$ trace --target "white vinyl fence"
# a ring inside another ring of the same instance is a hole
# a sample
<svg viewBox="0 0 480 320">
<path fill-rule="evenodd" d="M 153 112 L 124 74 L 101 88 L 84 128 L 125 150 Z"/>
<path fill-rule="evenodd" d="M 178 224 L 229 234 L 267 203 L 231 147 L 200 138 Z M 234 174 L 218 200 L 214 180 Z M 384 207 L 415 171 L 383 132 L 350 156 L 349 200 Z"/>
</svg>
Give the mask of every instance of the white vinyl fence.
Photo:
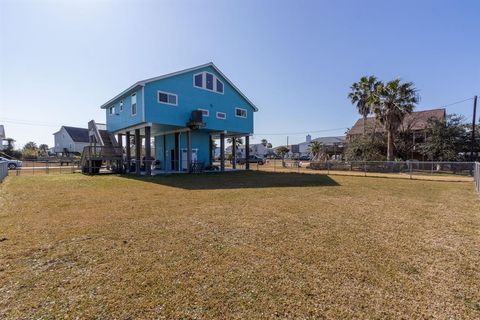
<svg viewBox="0 0 480 320">
<path fill-rule="evenodd" d="M 480 192 L 480 162 L 475 162 L 474 177 L 475 185 L 477 193 L 478 192 Z"/>
<path fill-rule="evenodd" d="M 0 161 L 0 183 L 2 182 L 4 178 L 8 175 L 8 162 L 6 161 Z"/>
</svg>

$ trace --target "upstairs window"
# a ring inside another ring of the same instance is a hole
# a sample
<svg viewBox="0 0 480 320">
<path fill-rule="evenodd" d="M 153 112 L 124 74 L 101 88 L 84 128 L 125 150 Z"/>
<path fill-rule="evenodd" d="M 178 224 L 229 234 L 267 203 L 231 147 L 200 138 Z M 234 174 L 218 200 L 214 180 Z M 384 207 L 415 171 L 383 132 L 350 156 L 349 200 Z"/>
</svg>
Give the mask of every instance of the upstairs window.
<svg viewBox="0 0 480 320">
<path fill-rule="evenodd" d="M 247 110 L 245 109 L 239 108 L 235 108 L 235 113 L 236 117 L 245 118 L 247 118 Z"/>
<path fill-rule="evenodd" d="M 198 74 L 194 76 L 194 85 L 197 87 L 201 87 L 199 88 L 203 87 L 203 74 Z"/>
<path fill-rule="evenodd" d="M 112 115 L 115 113 L 115 107 L 113 106 L 112 105 L 109 109 L 109 114 Z"/>
<path fill-rule="evenodd" d="M 158 91 L 158 102 L 160 103 L 177 106 L 177 96 L 176 94 L 160 91 Z"/>
<path fill-rule="evenodd" d="M 220 93 L 223 93 L 223 83 L 218 79 L 216 79 L 216 91 Z"/>
<path fill-rule="evenodd" d="M 193 81 L 194 87 L 201 88 L 206 90 L 215 92 L 223 94 L 224 92 L 224 85 L 222 81 L 213 74 L 208 72 L 204 72 L 196 74 L 193 77 Z"/>
<path fill-rule="evenodd" d="M 123 100 L 121 100 L 119 106 L 120 112 L 124 111 L 123 110 Z"/>
<path fill-rule="evenodd" d="M 136 93 L 133 93 L 131 96 L 131 115 L 133 116 L 137 114 L 137 104 Z"/>
<path fill-rule="evenodd" d="M 214 78 L 212 74 L 208 73 L 206 73 L 206 88 L 209 90 L 213 90 L 213 82 L 214 84 L 213 78 Z"/>
<path fill-rule="evenodd" d="M 222 112 L 217 112 L 216 115 L 217 118 L 220 119 L 226 119 L 226 113 Z"/>
</svg>

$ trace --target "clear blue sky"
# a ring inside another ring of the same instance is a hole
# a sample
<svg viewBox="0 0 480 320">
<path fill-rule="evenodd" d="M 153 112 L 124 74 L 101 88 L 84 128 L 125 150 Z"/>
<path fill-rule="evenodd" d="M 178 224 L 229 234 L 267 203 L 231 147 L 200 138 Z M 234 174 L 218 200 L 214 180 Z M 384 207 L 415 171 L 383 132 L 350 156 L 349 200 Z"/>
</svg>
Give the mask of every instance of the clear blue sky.
<svg viewBox="0 0 480 320">
<path fill-rule="evenodd" d="M 98 108 L 102 103 L 138 80 L 213 61 L 260 109 L 255 118 L 255 142 L 264 137 L 276 144 L 285 143 L 285 135 L 268 135 L 272 133 L 302 132 L 289 138 L 291 143 L 304 140 L 305 132 L 341 128 L 311 135 L 317 136 L 340 135 L 359 117 L 346 97 L 350 84 L 364 75 L 372 74 L 384 80 L 398 77 L 415 83 L 422 97 L 418 110 L 441 106 L 480 94 L 480 1 L 258 1 L 20 1 L 0 0 L 0 123 L 5 125 L 7 135 L 17 139 L 19 146 L 30 140 L 53 145 L 53 134 L 61 125 L 86 126 L 89 119 L 105 122 L 105 113 Z M 472 100 L 446 108 L 451 112 L 462 113 L 471 119 Z"/>
</svg>

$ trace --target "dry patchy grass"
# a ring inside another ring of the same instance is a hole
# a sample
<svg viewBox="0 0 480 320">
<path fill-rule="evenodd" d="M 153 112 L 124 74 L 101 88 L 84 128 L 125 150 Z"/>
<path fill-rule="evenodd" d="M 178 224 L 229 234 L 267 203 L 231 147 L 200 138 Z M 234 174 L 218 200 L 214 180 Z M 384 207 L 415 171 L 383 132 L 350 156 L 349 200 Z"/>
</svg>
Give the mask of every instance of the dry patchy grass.
<svg viewBox="0 0 480 320">
<path fill-rule="evenodd" d="M 471 182 L 459 183 L 285 173 L 238 172 L 234 173 L 191 176 L 183 175 L 140 180 L 116 176 L 53 175 L 8 177 L 0 189 L 0 318 L 100 318 L 105 319 L 158 318 L 163 319 L 356 318 L 472 318 L 480 318 L 480 199 L 474 192 Z"/>
</svg>

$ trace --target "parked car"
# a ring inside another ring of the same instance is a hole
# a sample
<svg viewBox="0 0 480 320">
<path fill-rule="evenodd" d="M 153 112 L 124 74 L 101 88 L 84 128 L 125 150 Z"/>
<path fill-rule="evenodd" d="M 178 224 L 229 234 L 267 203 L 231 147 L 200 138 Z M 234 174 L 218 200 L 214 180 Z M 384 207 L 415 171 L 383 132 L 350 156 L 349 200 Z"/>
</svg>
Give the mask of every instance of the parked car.
<svg viewBox="0 0 480 320">
<path fill-rule="evenodd" d="M 8 162 L 7 167 L 8 165 L 8 169 L 13 170 L 17 168 L 22 166 L 22 161 L 17 160 L 13 159 L 9 159 L 2 157 L 0 157 L 0 162 L 6 161 Z"/>
<path fill-rule="evenodd" d="M 250 163 L 256 163 L 260 165 L 263 165 L 265 162 L 266 161 L 262 158 L 255 155 L 251 155 L 253 156 L 249 156 L 248 161 Z M 242 165 L 246 163 L 246 159 L 244 158 L 238 158 L 236 163 Z"/>
</svg>

